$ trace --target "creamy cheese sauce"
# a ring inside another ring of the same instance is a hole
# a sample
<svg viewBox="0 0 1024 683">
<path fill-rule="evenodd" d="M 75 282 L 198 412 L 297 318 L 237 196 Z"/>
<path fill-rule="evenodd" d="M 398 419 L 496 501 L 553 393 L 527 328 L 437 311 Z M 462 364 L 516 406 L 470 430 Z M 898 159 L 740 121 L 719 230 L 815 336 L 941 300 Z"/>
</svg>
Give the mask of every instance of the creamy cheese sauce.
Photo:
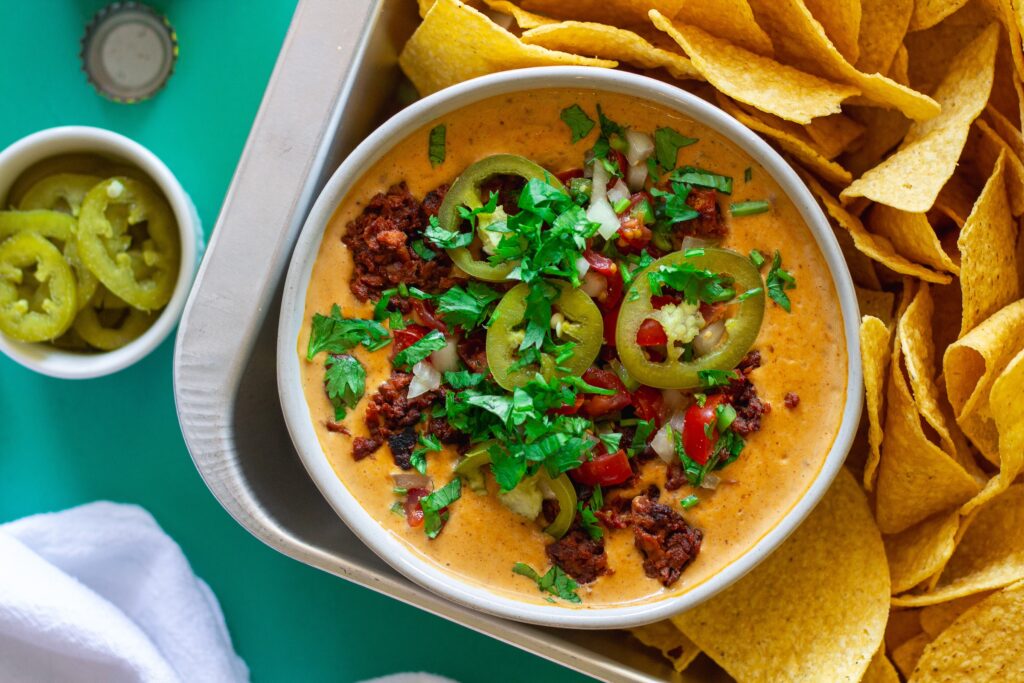
<svg viewBox="0 0 1024 683">
<path fill-rule="evenodd" d="M 680 150 L 679 165 L 692 165 L 734 178 L 733 194 L 724 202 L 769 199 L 773 210 L 764 214 L 731 220 L 724 246 L 741 252 L 782 250 L 785 268 L 795 275 L 799 288 L 791 291 L 792 315 L 769 302 L 755 348 L 762 353 L 763 365 L 751 374 L 760 396 L 773 406 L 737 461 L 718 473 L 722 481 L 715 491 L 683 487 L 660 498 L 705 532 L 699 555 L 670 589 L 645 576 L 631 529 L 605 531 L 606 551 L 611 574 L 580 588 L 581 610 L 651 601 L 691 590 L 739 558 L 776 525 L 801 498 L 819 472 L 838 431 L 845 402 L 847 361 L 839 304 L 826 263 L 805 223 L 779 186 L 738 147 L 703 126 L 671 110 L 625 96 L 582 90 L 540 90 L 489 99 L 428 123 L 399 142 L 350 189 L 326 228 L 306 297 L 306 319 L 338 302 L 348 317 L 372 317 L 372 305 L 359 303 L 348 289 L 354 263 L 341 237 L 372 196 L 403 180 L 419 199 L 442 183 L 451 183 L 462 169 L 485 156 L 504 152 L 522 155 L 555 172 L 578 167 L 597 136 L 597 126 L 587 138 L 572 145 L 569 130 L 559 119 L 560 110 L 576 102 L 594 117 L 598 102 L 611 119 L 645 133 L 666 125 L 700 141 Z M 464 486 L 462 497 L 451 508 L 451 519 L 434 541 L 389 510 L 396 499 L 390 474 L 398 471 L 386 444 L 373 456 L 356 463 L 352 457 L 352 438 L 368 433 L 363 420 L 366 398 L 344 421 L 352 436 L 329 432 L 325 425 L 334 412 L 323 388 L 323 359 L 305 362 L 309 331 L 307 324 L 297 341 L 304 390 L 323 451 L 341 481 L 380 524 L 380 533 L 392 534 L 427 561 L 507 597 L 542 603 L 544 596 L 529 579 L 512 573 L 513 563 L 526 562 L 542 573 L 550 566 L 543 548 L 551 541 L 536 523 L 507 510 L 494 495 L 477 495 Z M 390 375 L 389 348 L 370 354 L 361 347 L 353 353 L 367 367 L 367 397 Z M 437 488 L 450 480 L 458 455 L 448 449 L 428 455 L 428 472 Z M 429 129 L 440 122 L 447 125 L 447 159 L 433 169 L 427 155 Z M 666 470 L 659 461 L 645 465 L 642 478 L 663 485 Z M 684 512 L 677 501 L 693 493 L 701 499 L 697 506 Z M 799 394 L 799 406 L 791 410 L 782 403 L 787 391 Z M 743 181 L 747 168 L 752 168 L 750 182 Z"/>
</svg>

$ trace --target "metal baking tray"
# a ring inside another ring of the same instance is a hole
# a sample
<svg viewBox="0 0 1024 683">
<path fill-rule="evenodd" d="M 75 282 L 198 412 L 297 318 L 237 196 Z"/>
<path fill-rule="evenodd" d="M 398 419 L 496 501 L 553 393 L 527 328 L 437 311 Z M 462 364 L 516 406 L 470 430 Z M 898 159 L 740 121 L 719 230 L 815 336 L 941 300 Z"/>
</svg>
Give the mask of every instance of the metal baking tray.
<svg viewBox="0 0 1024 683">
<path fill-rule="evenodd" d="M 274 364 L 280 291 L 291 251 L 313 201 L 347 152 L 398 108 L 396 93 L 401 78 L 396 56 L 418 21 L 415 0 L 300 0 L 180 323 L 174 354 L 174 387 L 178 416 L 186 444 L 205 483 L 226 510 L 255 537 L 285 555 L 599 679 L 610 681 L 684 680 L 663 659 L 619 631 L 589 632 L 537 628 L 464 609 L 406 580 L 368 549 L 336 516 L 307 475 L 288 436 L 278 401 Z M 684 679 L 700 681 L 709 670 L 698 661 Z"/>
</svg>

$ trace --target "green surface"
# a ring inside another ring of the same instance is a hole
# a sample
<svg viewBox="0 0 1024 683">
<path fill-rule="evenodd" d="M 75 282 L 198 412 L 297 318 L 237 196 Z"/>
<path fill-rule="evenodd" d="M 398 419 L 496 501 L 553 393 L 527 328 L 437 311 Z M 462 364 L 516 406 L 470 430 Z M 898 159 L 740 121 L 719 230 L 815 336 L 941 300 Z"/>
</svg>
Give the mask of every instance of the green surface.
<svg viewBox="0 0 1024 683">
<path fill-rule="evenodd" d="M 76 383 L 39 377 L 0 355 L 0 522 L 100 499 L 137 503 L 149 509 L 166 531 L 180 543 L 198 575 L 207 580 L 221 601 L 237 650 L 249 665 L 255 681 L 351 681 L 401 670 L 429 670 L 467 681 L 582 681 L 579 676 L 543 660 L 283 557 L 251 537 L 223 511 L 199 479 L 186 450 L 176 421 L 171 382 L 172 339 L 142 362 L 112 377 Z M 182 55 L 168 86 L 151 101 L 131 106 L 112 104 L 95 95 L 78 68 L 78 39 L 89 17 L 104 2 L 97 0 L 0 1 L 0 147 L 41 128 L 65 124 L 88 124 L 112 129 L 140 141 L 163 159 L 193 197 L 207 232 L 211 230 L 295 6 L 293 0 L 165 0 L 160 4 L 178 31 Z"/>
</svg>

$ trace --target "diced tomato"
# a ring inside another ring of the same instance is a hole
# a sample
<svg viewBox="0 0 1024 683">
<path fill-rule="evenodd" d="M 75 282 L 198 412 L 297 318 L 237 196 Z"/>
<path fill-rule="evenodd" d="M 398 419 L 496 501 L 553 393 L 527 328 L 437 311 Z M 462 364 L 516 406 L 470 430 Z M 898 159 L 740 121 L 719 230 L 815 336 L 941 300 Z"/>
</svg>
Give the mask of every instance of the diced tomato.
<svg viewBox="0 0 1024 683">
<path fill-rule="evenodd" d="M 616 347 L 616 329 L 620 308 L 614 308 L 604 312 L 603 316 L 604 330 L 604 341 L 607 346 L 612 347 Z"/>
<path fill-rule="evenodd" d="M 448 334 L 448 329 L 446 325 L 437 314 L 435 305 L 431 302 L 413 298 L 412 303 L 413 311 L 418 321 L 425 326 L 432 329 L 437 330 L 446 335 Z"/>
<path fill-rule="evenodd" d="M 407 348 L 422 338 L 431 330 L 423 325 L 411 324 L 403 329 L 393 331 L 394 341 L 392 348 L 392 358 L 401 351 Z"/>
<path fill-rule="evenodd" d="M 586 416 L 593 418 L 617 411 L 629 406 L 632 402 L 631 395 L 617 375 L 613 372 L 590 367 L 582 376 L 583 380 L 593 386 L 605 389 L 613 389 L 616 393 L 612 395 L 587 394 L 580 411 Z"/>
<path fill-rule="evenodd" d="M 618 308 L 623 296 L 623 284 L 618 264 L 611 259 L 588 248 L 582 254 L 595 272 L 605 277 L 607 284 L 606 292 L 597 298 L 598 305 L 606 312 Z"/>
<path fill-rule="evenodd" d="M 584 170 L 580 168 L 563 171 L 555 174 L 559 181 L 560 181 L 567 186 L 572 179 L 585 177 Z"/>
<path fill-rule="evenodd" d="M 595 455 L 594 460 L 587 461 L 569 472 L 570 476 L 577 482 L 590 486 L 611 486 L 623 483 L 630 478 L 633 474 L 628 458 L 623 450 L 619 450 L 611 454 L 607 453 Z"/>
<path fill-rule="evenodd" d="M 676 294 L 664 294 L 662 295 L 653 295 L 651 298 L 652 307 L 659 310 L 666 305 L 670 304 L 679 305 L 683 300 L 683 296 Z"/>
<path fill-rule="evenodd" d="M 595 272 L 609 278 L 613 276 L 618 276 L 618 265 L 611 259 L 589 248 L 583 252 L 584 258 Z"/>
<path fill-rule="evenodd" d="M 714 426 L 716 421 L 715 408 L 726 400 L 721 394 L 708 397 L 704 405 L 693 404 L 687 411 L 684 417 L 684 423 L 682 435 L 683 445 L 687 455 L 699 464 L 704 465 L 710 456 L 712 448 L 717 439 L 717 431 Z M 705 427 L 711 425 L 710 430 Z"/>
<path fill-rule="evenodd" d="M 658 321 L 648 318 L 641 323 L 636 338 L 636 343 L 642 347 L 659 346 L 667 343 L 668 339 L 665 331 L 663 327 Z"/>
<path fill-rule="evenodd" d="M 625 173 L 628 168 L 628 164 L 624 154 L 613 148 L 608 151 L 607 159 L 620 170 L 619 176 L 625 177 Z"/>
<path fill-rule="evenodd" d="M 557 408 L 553 408 L 547 411 L 549 414 L 560 415 L 576 415 L 584 402 L 584 397 L 581 395 L 577 395 L 573 404 L 567 405 Z"/>
<path fill-rule="evenodd" d="M 639 253 L 648 245 L 653 235 L 651 231 L 638 216 L 634 216 L 627 213 L 621 217 L 617 243 L 620 250 L 631 253 Z"/>
<path fill-rule="evenodd" d="M 423 522 L 424 517 L 424 513 L 420 503 L 421 499 L 430 493 L 427 489 L 421 488 L 412 488 L 407 491 L 406 498 L 404 506 L 408 524 L 412 527 L 420 526 Z"/>
<path fill-rule="evenodd" d="M 632 398 L 633 404 L 637 417 L 644 420 L 654 420 L 659 426 L 663 420 L 664 399 L 661 391 L 652 387 L 644 385 L 633 392 Z"/>
</svg>

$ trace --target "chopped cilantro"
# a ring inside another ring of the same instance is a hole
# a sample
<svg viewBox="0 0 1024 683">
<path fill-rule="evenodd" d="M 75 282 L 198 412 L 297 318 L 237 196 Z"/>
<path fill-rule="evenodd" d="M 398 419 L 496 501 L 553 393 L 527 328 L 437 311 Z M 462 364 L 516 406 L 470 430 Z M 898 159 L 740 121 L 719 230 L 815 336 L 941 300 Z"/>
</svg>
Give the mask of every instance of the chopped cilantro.
<svg viewBox="0 0 1024 683">
<path fill-rule="evenodd" d="M 598 437 L 605 446 L 609 453 L 613 453 L 619 449 L 622 437 L 622 433 L 603 433 L 598 435 Z"/>
<path fill-rule="evenodd" d="M 672 192 L 666 192 L 652 186 L 650 193 L 654 198 L 664 200 L 656 204 L 656 216 L 670 225 L 698 218 L 700 214 L 690 206 L 686 202 L 691 190 L 690 186 L 679 182 L 674 182 L 670 184 Z"/>
<path fill-rule="evenodd" d="M 699 504 L 700 500 L 696 495 L 690 495 L 680 500 L 681 506 L 685 509 L 690 509 Z"/>
<path fill-rule="evenodd" d="M 412 467 L 422 474 L 426 474 L 427 469 L 426 464 L 426 450 L 417 447 L 410 455 L 410 463 Z"/>
<path fill-rule="evenodd" d="M 381 292 L 381 296 L 375 305 L 373 315 L 373 319 L 376 321 L 382 321 L 388 317 L 388 309 L 391 298 L 398 292 L 397 288 L 390 288 Z"/>
<path fill-rule="evenodd" d="M 531 566 L 518 562 L 513 567 L 513 572 L 531 579 L 536 583 L 540 591 L 546 592 L 573 603 L 582 602 L 577 593 L 578 583 L 570 577 L 557 565 L 553 565 L 544 576 L 539 575 Z"/>
<path fill-rule="evenodd" d="M 756 287 L 748 290 L 744 292 L 737 297 L 737 301 L 742 302 L 752 297 L 763 292 L 763 287 Z"/>
<path fill-rule="evenodd" d="M 630 198 L 622 198 L 615 203 L 612 208 L 616 214 L 620 214 L 628 208 L 631 202 Z"/>
<path fill-rule="evenodd" d="M 449 384 L 452 388 L 457 390 L 464 389 L 476 386 L 484 379 L 484 374 L 480 373 L 474 373 L 464 370 L 460 371 L 444 373 L 444 381 Z"/>
<path fill-rule="evenodd" d="M 423 240 L 414 240 L 411 244 L 412 250 L 421 258 L 425 261 L 429 261 L 435 258 L 437 254 L 426 246 Z"/>
<path fill-rule="evenodd" d="M 672 173 L 672 180 L 678 182 L 700 187 L 711 188 L 726 194 L 732 194 L 733 181 L 731 177 L 715 174 L 709 171 L 697 168 L 687 166 Z"/>
<path fill-rule="evenodd" d="M 495 192 L 491 192 L 487 203 L 474 209 L 467 206 L 459 206 L 457 209 L 461 219 L 469 222 L 471 228 L 475 229 L 477 225 L 477 218 L 481 215 L 489 215 L 495 213 L 498 207 L 498 194 Z M 496 230 L 499 226 L 495 224 L 490 224 L 487 229 Z"/>
<path fill-rule="evenodd" d="M 405 516 L 405 512 L 404 507 L 402 503 L 395 501 L 390 507 L 390 512 L 400 516 Z"/>
<path fill-rule="evenodd" d="M 323 351 L 334 354 L 342 353 L 350 350 L 361 344 L 369 351 L 377 350 L 390 343 L 390 336 L 386 328 L 378 322 L 360 319 L 350 319 L 343 317 L 339 306 L 333 305 L 329 316 L 318 314 L 313 315 L 311 332 L 307 350 L 307 360 L 311 360 L 319 353 Z"/>
<path fill-rule="evenodd" d="M 410 461 L 414 468 L 418 470 L 421 474 L 426 474 L 426 456 L 428 452 L 441 452 L 441 445 L 437 437 L 432 434 L 421 434 L 418 438 L 418 445 L 414 450 L 411 455 Z"/>
<path fill-rule="evenodd" d="M 469 330 L 481 325 L 491 313 L 492 304 L 501 298 L 502 294 L 482 283 L 475 281 L 470 281 L 465 289 L 456 286 L 444 292 L 438 299 L 438 311 L 448 325 L 457 325 Z"/>
<path fill-rule="evenodd" d="M 709 388 L 715 387 L 728 386 L 731 379 L 736 377 L 735 371 L 729 371 L 714 369 L 699 370 L 697 374 L 702 386 Z"/>
<path fill-rule="evenodd" d="M 765 262 L 765 258 L 761 252 L 755 249 L 750 252 L 749 257 L 750 261 L 756 268 L 760 269 Z"/>
<path fill-rule="evenodd" d="M 443 123 L 431 129 L 429 133 L 428 152 L 430 162 L 433 168 L 441 165 L 445 161 L 446 155 L 446 127 Z"/>
<path fill-rule="evenodd" d="M 456 477 L 443 487 L 420 499 L 420 505 L 424 513 L 424 529 L 427 536 L 433 539 L 439 534 L 448 517 L 448 512 L 444 510 L 461 497 L 461 481 L 460 477 Z"/>
<path fill-rule="evenodd" d="M 441 226 L 436 216 L 431 216 L 427 227 L 424 232 L 425 238 L 438 247 L 444 249 L 449 249 L 465 247 L 472 243 L 473 239 L 473 234 L 469 232 L 465 233 L 455 232 L 450 231 Z"/>
<path fill-rule="evenodd" d="M 603 536 L 603 530 L 595 513 L 596 510 L 600 510 L 603 505 L 603 499 L 600 492 L 600 485 L 594 488 L 594 493 L 589 501 L 585 504 L 581 501 L 577 503 L 577 511 L 579 515 L 581 523 L 584 529 L 593 540 L 600 540 Z"/>
<path fill-rule="evenodd" d="M 354 408 L 365 393 L 366 371 L 362 364 L 352 356 L 347 354 L 330 354 L 326 360 L 325 387 L 328 396 L 335 410 L 335 420 L 339 421 L 345 417 L 347 408 Z"/>
<path fill-rule="evenodd" d="M 772 264 L 766 277 L 766 284 L 768 296 L 778 305 L 787 312 L 791 312 L 791 302 L 785 291 L 796 288 L 796 282 L 792 274 L 782 268 L 782 258 L 780 253 L 777 249 L 774 254 Z"/>
<path fill-rule="evenodd" d="M 393 311 L 389 313 L 388 318 L 389 327 L 392 331 L 404 329 L 407 327 L 406 322 L 399 311 Z"/>
<path fill-rule="evenodd" d="M 655 430 L 657 426 L 655 420 L 637 420 L 636 429 L 633 439 L 630 445 L 628 454 L 631 458 L 646 448 L 648 440 Z"/>
<path fill-rule="evenodd" d="M 755 215 L 770 211 L 770 205 L 768 201 L 758 200 L 760 201 L 750 201 L 730 203 L 730 212 L 733 217 L 743 217 Z"/>
<path fill-rule="evenodd" d="M 736 295 L 731 277 L 722 275 L 708 270 L 699 268 L 688 262 L 668 266 L 664 265 L 647 274 L 652 292 L 656 295 L 662 295 L 664 287 L 680 292 L 688 303 L 695 304 L 700 302 L 709 303 L 721 303 L 733 299 Z"/>
<path fill-rule="evenodd" d="M 589 134 L 594 127 L 595 123 L 578 104 L 574 104 L 561 111 L 560 118 L 570 129 L 572 136 L 572 142 L 575 143 L 584 138 Z"/>
<path fill-rule="evenodd" d="M 658 164 L 667 171 L 675 168 L 679 149 L 696 143 L 699 139 L 688 137 L 669 127 L 662 127 L 655 130 L 654 134 L 655 154 Z"/>
<path fill-rule="evenodd" d="M 427 357 L 434 351 L 444 348 L 447 343 L 443 334 L 437 330 L 431 330 L 429 333 L 395 355 L 392 363 L 395 368 L 410 368 Z"/>
</svg>

